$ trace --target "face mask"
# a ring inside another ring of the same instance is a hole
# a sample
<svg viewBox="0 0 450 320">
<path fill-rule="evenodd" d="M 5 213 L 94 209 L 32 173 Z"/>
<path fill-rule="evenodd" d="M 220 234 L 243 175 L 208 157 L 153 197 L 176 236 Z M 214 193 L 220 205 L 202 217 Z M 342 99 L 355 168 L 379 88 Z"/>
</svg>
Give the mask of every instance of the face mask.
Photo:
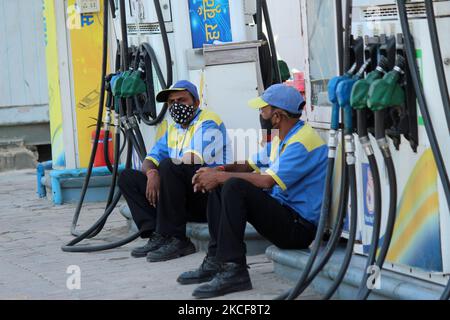
<svg viewBox="0 0 450 320">
<path fill-rule="evenodd" d="M 273 113 L 272 116 L 268 119 L 264 119 L 261 115 L 260 117 L 260 121 L 262 129 L 268 130 L 268 133 L 270 133 L 270 131 L 274 129 L 279 129 L 272 123 Z"/>
<path fill-rule="evenodd" d="M 175 103 L 171 106 L 170 110 L 170 114 L 172 118 L 177 124 L 182 124 L 180 125 L 186 124 L 191 120 L 195 112 L 195 107 L 177 103 Z"/>
</svg>

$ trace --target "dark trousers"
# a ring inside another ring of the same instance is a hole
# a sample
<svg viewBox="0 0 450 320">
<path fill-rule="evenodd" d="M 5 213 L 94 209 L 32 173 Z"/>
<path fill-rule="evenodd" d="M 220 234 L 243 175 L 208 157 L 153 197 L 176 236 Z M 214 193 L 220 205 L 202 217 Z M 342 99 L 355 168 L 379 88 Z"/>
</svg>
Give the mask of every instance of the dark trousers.
<svg viewBox="0 0 450 320">
<path fill-rule="evenodd" d="M 156 208 L 152 207 L 146 197 L 147 178 L 142 172 L 133 170 L 124 170 L 119 177 L 119 187 L 129 207 L 134 220 L 141 233 L 141 238 L 148 238 L 155 230 L 159 233 L 165 236 L 172 236 L 181 239 L 186 239 L 186 222 L 206 222 L 206 211 L 208 194 L 198 193 L 193 193 L 192 178 L 200 166 L 179 164 L 175 164 L 169 159 L 162 161 L 159 167 L 160 181 L 160 197 Z"/>
<path fill-rule="evenodd" d="M 240 179 L 231 179 L 222 186 L 210 193 L 208 203 L 208 221 L 211 238 L 208 251 L 208 256 L 215 256 L 220 262 L 232 262 L 246 265 L 246 247 L 244 241 L 244 235 L 247 221 L 253 225 L 260 234 L 277 246 L 283 249 L 303 249 L 308 247 L 315 237 L 316 229 L 314 225 L 300 217 L 294 210 L 281 204 L 267 193 L 247 181 Z"/>
</svg>

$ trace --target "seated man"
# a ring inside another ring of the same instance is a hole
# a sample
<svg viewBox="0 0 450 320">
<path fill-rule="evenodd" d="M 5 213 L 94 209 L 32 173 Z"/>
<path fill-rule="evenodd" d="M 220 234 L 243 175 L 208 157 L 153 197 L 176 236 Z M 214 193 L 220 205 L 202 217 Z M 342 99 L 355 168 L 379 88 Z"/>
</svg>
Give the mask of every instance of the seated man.
<svg viewBox="0 0 450 320">
<path fill-rule="evenodd" d="M 250 105 L 259 109 L 263 118 L 271 121 L 272 125 L 278 132 L 266 148 L 244 164 L 227 165 L 221 170 L 201 168 L 193 178 L 194 190 L 211 191 L 208 201 L 208 221 L 211 238 L 207 255 L 199 269 L 181 274 L 177 281 L 182 284 L 210 282 L 198 287 L 192 295 L 199 298 L 210 298 L 233 292 L 253 289 L 246 264 L 246 247 L 244 241 L 244 234 L 247 222 L 251 223 L 260 234 L 279 247 L 285 249 L 306 249 L 314 239 L 319 218 L 325 181 L 328 148 L 313 128 L 299 119 L 304 105 L 304 100 L 300 93 L 293 88 L 282 85 L 273 85 L 260 98 L 250 101 Z M 268 169 L 261 174 L 264 168 Z"/>
<path fill-rule="evenodd" d="M 141 238 L 150 238 L 145 246 L 134 249 L 131 253 L 133 257 L 146 257 L 149 262 L 165 261 L 194 253 L 196 248 L 186 236 L 186 225 L 187 221 L 206 222 L 206 210 L 208 193 L 193 193 L 192 179 L 197 170 L 204 166 L 212 167 L 224 164 L 226 159 L 226 129 L 220 118 L 213 112 L 199 109 L 199 96 L 196 86 L 187 81 L 179 81 L 170 89 L 160 92 L 157 96 L 157 102 L 167 102 L 169 106 L 168 110 L 175 123 L 170 126 L 157 142 L 142 165 L 142 171 L 126 170 L 119 176 L 119 187 L 127 202 L 134 220 L 141 233 Z"/>
</svg>

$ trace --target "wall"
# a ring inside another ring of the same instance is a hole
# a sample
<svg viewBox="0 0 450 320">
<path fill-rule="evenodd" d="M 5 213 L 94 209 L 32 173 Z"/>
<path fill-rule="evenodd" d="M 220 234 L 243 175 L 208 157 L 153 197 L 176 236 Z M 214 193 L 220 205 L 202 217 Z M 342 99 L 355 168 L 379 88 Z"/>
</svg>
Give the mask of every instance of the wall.
<svg viewBox="0 0 450 320">
<path fill-rule="evenodd" d="M 47 82 L 45 62 L 45 50 L 44 23 L 42 13 L 42 0 L 0 0 L 0 30 L 2 42 L 0 49 L 0 68 L 2 75 L 0 82 L 0 135 L 2 140 L 22 140 L 27 144 L 50 144 L 50 134 L 49 129 Z"/>
</svg>

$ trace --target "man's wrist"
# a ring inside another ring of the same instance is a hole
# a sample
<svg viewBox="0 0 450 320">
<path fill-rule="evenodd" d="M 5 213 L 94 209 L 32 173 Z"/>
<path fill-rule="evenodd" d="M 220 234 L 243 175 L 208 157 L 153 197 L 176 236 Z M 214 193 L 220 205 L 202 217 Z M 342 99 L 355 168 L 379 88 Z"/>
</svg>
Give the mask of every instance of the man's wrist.
<svg viewBox="0 0 450 320">
<path fill-rule="evenodd" d="M 149 169 L 148 171 L 147 169 L 146 175 L 147 177 L 152 175 L 159 174 L 159 171 L 156 169 Z"/>
<path fill-rule="evenodd" d="M 223 171 L 219 171 L 217 175 L 218 179 L 218 183 L 220 184 L 224 184 L 226 181 L 228 177 L 227 173 Z"/>
</svg>

